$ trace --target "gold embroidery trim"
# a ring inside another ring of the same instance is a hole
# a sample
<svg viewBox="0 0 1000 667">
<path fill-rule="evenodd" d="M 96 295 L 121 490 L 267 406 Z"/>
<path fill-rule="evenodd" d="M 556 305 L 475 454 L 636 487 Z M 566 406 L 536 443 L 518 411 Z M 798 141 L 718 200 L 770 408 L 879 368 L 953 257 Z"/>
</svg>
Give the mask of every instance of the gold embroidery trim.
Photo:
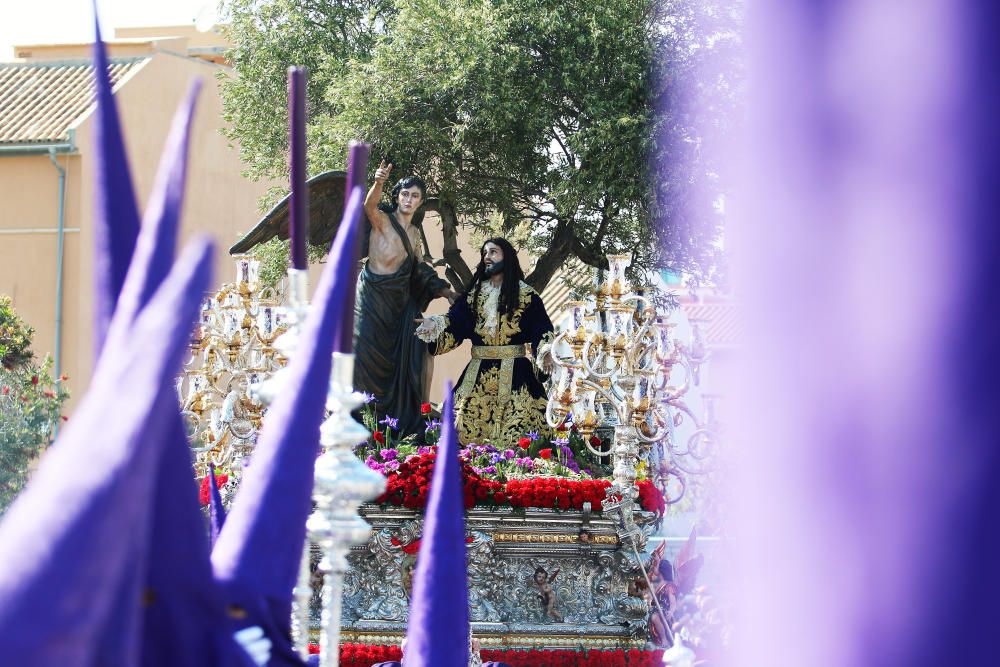
<svg viewBox="0 0 1000 667">
<path fill-rule="evenodd" d="M 470 396 L 478 378 L 480 369 L 480 359 L 473 357 L 466 368 L 464 377 L 458 389 L 458 396 L 464 398 Z"/>
<path fill-rule="evenodd" d="M 527 356 L 526 346 L 522 344 L 516 345 L 485 345 L 472 347 L 472 359 L 505 360 L 519 358 Z"/>
<path fill-rule="evenodd" d="M 502 533 L 493 533 L 491 536 L 494 542 L 506 542 L 525 543 L 529 542 L 540 543 L 580 543 L 579 536 L 575 535 L 559 534 Z M 618 537 L 614 535 L 590 535 L 589 544 L 618 544 Z"/>
</svg>

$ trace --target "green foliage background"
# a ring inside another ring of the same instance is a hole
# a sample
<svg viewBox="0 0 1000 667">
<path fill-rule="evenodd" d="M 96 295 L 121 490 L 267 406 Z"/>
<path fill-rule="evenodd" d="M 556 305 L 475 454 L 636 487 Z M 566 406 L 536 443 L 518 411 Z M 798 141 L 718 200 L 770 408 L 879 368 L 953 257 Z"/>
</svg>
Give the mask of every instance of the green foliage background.
<svg viewBox="0 0 1000 667">
<path fill-rule="evenodd" d="M 309 66 L 309 173 L 343 168 L 349 140 L 362 139 L 373 144 L 372 166 L 387 158 L 397 167 L 393 177 L 415 172 L 428 181 L 432 195 L 462 223 L 482 233 L 510 234 L 527 227 L 527 250 L 540 258 L 528 282 L 541 289 L 570 256 L 599 268 L 608 252 L 633 251 L 637 269 L 668 269 L 704 282 L 716 279 L 724 263 L 718 241 L 723 227 L 716 202 L 724 191 L 725 168 L 712 160 L 711 141 L 729 134 L 739 121 L 738 104 L 742 75 L 738 60 L 740 13 L 734 0 L 381 0 L 230 0 L 225 4 L 236 75 L 223 83 L 225 112 L 252 177 L 287 178 L 286 71 L 291 63 Z"/>
<path fill-rule="evenodd" d="M 60 419 L 61 406 L 69 396 L 63 385 L 52 378 L 52 361 L 48 357 L 40 364 L 35 363 L 30 347 L 34 331 L 15 313 L 9 296 L 0 295 L 0 403 L 0 514 L 4 511 L 27 481 L 34 461 L 52 441 Z"/>
</svg>

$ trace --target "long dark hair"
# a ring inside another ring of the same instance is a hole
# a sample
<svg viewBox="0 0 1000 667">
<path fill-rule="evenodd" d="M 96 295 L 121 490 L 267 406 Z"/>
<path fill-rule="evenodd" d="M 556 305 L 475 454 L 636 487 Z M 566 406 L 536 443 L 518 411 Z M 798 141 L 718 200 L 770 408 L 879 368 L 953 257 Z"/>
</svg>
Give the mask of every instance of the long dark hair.
<svg viewBox="0 0 1000 667">
<path fill-rule="evenodd" d="M 465 296 L 472 291 L 473 299 L 472 303 L 474 310 L 477 306 L 482 282 L 487 279 L 484 258 L 486 245 L 490 243 L 499 246 L 503 253 L 503 279 L 498 307 L 500 315 L 512 315 L 519 303 L 520 283 L 525 276 L 520 266 L 517 253 L 509 241 L 501 237 L 493 237 L 484 242 L 480 250 L 480 261 L 477 266 L 470 285 L 465 292 Z"/>
</svg>

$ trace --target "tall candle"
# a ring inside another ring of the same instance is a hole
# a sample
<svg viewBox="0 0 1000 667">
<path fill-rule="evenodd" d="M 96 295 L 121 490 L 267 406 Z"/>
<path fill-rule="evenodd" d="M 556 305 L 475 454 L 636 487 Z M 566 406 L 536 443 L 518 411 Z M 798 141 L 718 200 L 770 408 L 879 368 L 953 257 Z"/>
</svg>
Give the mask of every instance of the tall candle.
<svg viewBox="0 0 1000 667">
<path fill-rule="evenodd" d="M 309 220 L 308 195 L 306 187 L 306 150 L 305 139 L 306 119 L 305 104 L 306 82 L 306 67 L 293 66 L 288 68 L 289 143 L 290 147 L 290 185 L 291 189 L 289 227 L 292 265 L 295 269 L 305 270 L 307 266 L 307 242 L 309 231 Z"/>
<path fill-rule="evenodd" d="M 357 187 L 361 187 L 363 192 L 366 180 L 370 146 L 365 142 L 352 141 L 350 145 L 347 164 L 347 176 L 344 197 L 345 211 L 352 194 Z M 355 301 L 356 291 L 352 289 L 348 292 L 342 317 L 337 346 L 337 351 L 344 353 L 351 353 L 353 349 L 353 340 Z M 363 234 L 358 233 L 355 238 L 353 251 L 348 257 L 352 267 L 352 274 L 356 279 L 358 265 L 360 258 L 360 244 Z"/>
</svg>

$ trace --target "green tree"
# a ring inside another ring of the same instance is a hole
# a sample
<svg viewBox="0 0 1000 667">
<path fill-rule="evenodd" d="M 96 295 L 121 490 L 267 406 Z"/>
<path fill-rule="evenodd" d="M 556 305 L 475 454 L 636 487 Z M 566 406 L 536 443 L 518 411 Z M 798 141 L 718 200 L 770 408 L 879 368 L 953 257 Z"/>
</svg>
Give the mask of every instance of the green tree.
<svg viewBox="0 0 1000 667">
<path fill-rule="evenodd" d="M 14 311 L 9 297 L 0 295 L 0 403 L 0 512 L 4 511 L 26 482 L 33 462 L 45 447 L 51 444 L 60 417 L 61 407 L 68 395 L 61 381 L 57 382 L 50 376 L 52 363 L 47 357 L 41 364 L 35 363 L 30 347 L 34 331 Z"/>
<path fill-rule="evenodd" d="M 239 139 L 251 176 L 285 177 L 285 70 L 290 63 L 309 65 L 310 156 L 311 172 L 343 167 L 348 142 L 359 137 L 373 144 L 373 163 L 386 158 L 397 166 L 396 174 L 417 173 L 428 181 L 432 197 L 427 206 L 439 212 L 450 279 L 465 281 L 472 275 L 456 247 L 455 229 L 460 223 L 503 235 L 530 229 L 528 250 L 540 258 L 527 281 L 540 290 L 567 259 L 574 256 L 594 267 L 604 266 L 607 252 L 633 251 L 638 268 L 671 269 L 707 278 L 719 264 L 715 245 L 720 230 L 708 210 L 693 217 L 680 202 L 697 200 L 684 194 L 701 162 L 663 172 L 650 169 L 662 158 L 683 159 L 671 137 L 696 135 L 693 120 L 656 106 L 673 99 L 663 92 L 685 86 L 677 75 L 697 71 L 688 64 L 705 51 L 686 0 L 657 3 L 644 0 L 391 0 L 363 3 L 347 0 L 234 0 L 228 5 L 235 72 L 223 87 L 232 138 Z M 709 222 L 708 230 L 694 231 L 689 221 Z M 677 179 L 666 187 L 655 179 L 665 176 Z M 667 62 L 673 71 L 659 71 L 657 62 Z"/>
</svg>

